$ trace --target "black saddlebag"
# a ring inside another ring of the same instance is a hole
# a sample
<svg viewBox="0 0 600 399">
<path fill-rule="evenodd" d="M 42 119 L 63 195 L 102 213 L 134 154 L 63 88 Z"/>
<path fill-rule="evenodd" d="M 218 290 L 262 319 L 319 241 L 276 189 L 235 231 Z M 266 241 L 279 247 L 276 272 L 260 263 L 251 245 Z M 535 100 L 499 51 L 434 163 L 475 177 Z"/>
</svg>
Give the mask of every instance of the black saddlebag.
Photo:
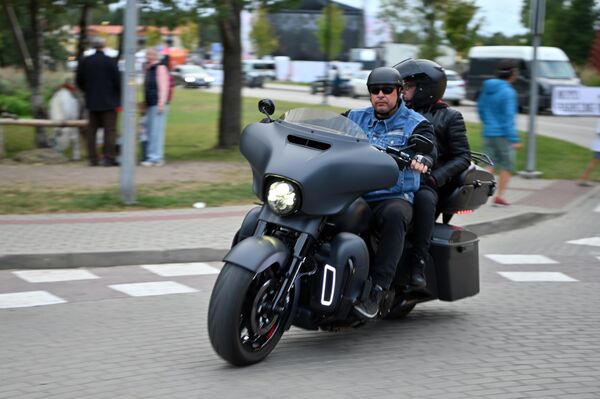
<svg viewBox="0 0 600 399">
<path fill-rule="evenodd" d="M 438 299 L 446 301 L 453 301 L 475 295 L 479 292 L 479 277 L 478 238 L 474 233 L 456 226 L 444 224 L 436 224 L 434 228 L 433 237 L 430 251 L 435 263 L 437 281 Z"/>
<path fill-rule="evenodd" d="M 444 193 L 441 193 L 438 205 L 438 212 L 445 214 L 451 214 L 462 211 L 469 210 L 475 210 L 487 202 L 488 198 L 494 194 L 495 190 L 495 180 L 493 175 L 478 165 L 472 164 L 446 186 L 444 186 Z"/>
</svg>

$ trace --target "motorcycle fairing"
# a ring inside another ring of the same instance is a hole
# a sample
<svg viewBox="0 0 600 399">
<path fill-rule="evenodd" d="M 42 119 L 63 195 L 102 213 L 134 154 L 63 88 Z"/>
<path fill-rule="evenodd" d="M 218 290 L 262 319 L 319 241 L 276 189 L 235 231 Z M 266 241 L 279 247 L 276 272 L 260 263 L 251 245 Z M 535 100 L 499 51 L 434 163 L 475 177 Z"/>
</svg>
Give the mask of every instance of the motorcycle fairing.
<svg viewBox="0 0 600 399">
<path fill-rule="evenodd" d="M 388 155 L 375 149 L 365 140 L 321 130 L 314 126 L 310 128 L 283 121 L 277 121 L 269 124 L 259 123 L 251 124 L 242 132 L 240 150 L 250 163 L 253 174 L 253 189 L 257 196 L 264 201 L 268 176 L 281 176 L 297 183 L 301 188 L 302 202 L 300 212 L 310 215 L 332 215 L 341 211 L 350 203 L 364 193 L 378 189 L 392 187 L 398 179 L 399 171 L 393 159 Z M 297 144 L 303 140 L 307 143 L 321 143 L 321 150 L 317 144 L 312 146 Z M 291 141 L 289 136 L 294 137 Z"/>
</svg>

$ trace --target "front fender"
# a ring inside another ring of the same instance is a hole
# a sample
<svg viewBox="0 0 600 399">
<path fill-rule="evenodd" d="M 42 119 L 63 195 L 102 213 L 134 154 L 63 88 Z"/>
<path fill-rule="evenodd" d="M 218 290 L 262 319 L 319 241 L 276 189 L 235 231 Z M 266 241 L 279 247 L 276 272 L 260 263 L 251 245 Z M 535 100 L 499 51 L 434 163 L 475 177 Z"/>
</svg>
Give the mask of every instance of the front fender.
<svg viewBox="0 0 600 399">
<path fill-rule="evenodd" d="M 290 250 L 277 238 L 269 236 L 256 237 L 252 236 L 241 241 L 230 250 L 223 259 L 224 262 L 230 263 L 246 269 L 254 273 L 260 273 L 276 262 L 282 266 L 286 265 L 290 256 Z"/>
</svg>

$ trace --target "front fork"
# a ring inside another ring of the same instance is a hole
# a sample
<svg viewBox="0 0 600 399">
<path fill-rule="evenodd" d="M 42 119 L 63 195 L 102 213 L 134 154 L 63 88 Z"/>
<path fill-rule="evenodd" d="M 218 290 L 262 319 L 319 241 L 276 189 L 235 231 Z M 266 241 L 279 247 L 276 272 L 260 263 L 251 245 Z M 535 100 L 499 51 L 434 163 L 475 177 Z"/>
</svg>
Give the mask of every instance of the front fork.
<svg viewBox="0 0 600 399">
<path fill-rule="evenodd" d="M 285 273 L 284 280 L 276 295 L 275 299 L 272 305 L 272 311 L 282 315 L 286 309 L 285 302 L 285 298 L 287 298 L 303 264 L 307 254 L 312 238 L 308 233 L 302 232 L 297 239 L 293 249 L 291 262 Z M 266 221 L 259 221 L 255 233 L 256 236 L 261 236 L 266 233 L 267 225 Z"/>
</svg>

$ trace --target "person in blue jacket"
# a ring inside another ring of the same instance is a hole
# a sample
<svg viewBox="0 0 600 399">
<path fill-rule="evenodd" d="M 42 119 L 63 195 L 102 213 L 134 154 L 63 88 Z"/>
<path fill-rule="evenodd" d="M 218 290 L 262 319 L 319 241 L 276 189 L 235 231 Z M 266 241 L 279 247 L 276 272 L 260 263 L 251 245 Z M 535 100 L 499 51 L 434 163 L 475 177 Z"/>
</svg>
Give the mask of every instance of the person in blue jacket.
<svg viewBox="0 0 600 399">
<path fill-rule="evenodd" d="M 494 174 L 494 167 L 499 170 L 499 181 L 494 201 L 496 205 L 510 205 L 503 197 L 515 167 L 515 150 L 521 147 L 520 139 L 515 126 L 515 120 L 518 108 L 518 102 L 517 91 L 511 86 L 518 76 L 518 70 L 511 60 L 502 60 L 498 65 L 496 78 L 485 80 L 477 100 L 477 109 L 483 126 L 482 130 L 484 150 L 491 158 L 495 166 L 487 169 Z"/>
<path fill-rule="evenodd" d="M 420 185 L 420 173 L 425 173 L 433 165 L 435 158 L 435 148 L 431 154 L 417 154 L 409 166 L 401 170 L 397 183 L 392 187 L 368 193 L 364 197 L 373 211 L 374 228 L 379 235 L 379 242 L 370 271 L 372 287 L 366 300 L 355 305 L 354 310 L 364 318 L 376 318 L 383 299 L 389 290 L 395 275 L 397 266 L 402 255 L 406 230 L 412 218 L 412 204 L 414 196 Z M 348 111 L 347 117 L 359 125 L 366 133 L 370 143 L 383 147 L 389 146 L 400 147 L 406 144 L 409 137 L 414 133 L 420 134 L 435 142 L 434 128 L 426 118 L 405 106 L 400 95 L 402 78 L 396 69 L 388 67 L 381 67 L 373 70 L 366 81 L 370 97 L 371 107 Z"/>
</svg>

